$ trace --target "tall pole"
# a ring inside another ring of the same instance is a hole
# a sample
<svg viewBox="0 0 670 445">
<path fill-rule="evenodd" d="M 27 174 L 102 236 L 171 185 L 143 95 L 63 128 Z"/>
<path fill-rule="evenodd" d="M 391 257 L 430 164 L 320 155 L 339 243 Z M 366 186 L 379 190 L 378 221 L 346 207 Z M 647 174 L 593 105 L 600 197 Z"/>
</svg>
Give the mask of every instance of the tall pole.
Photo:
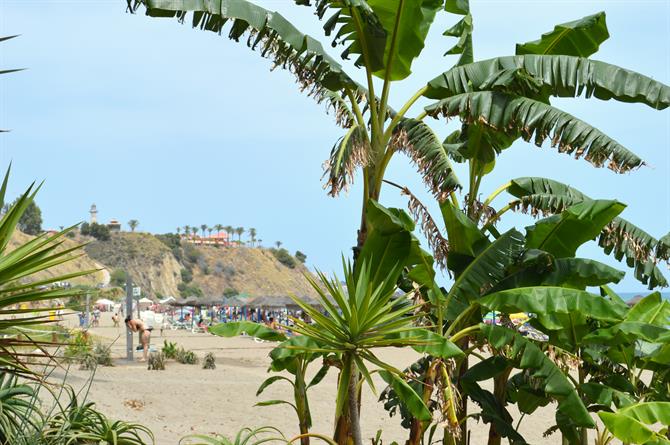
<svg viewBox="0 0 670 445">
<path fill-rule="evenodd" d="M 90 295 L 88 292 L 86 295 L 86 311 L 85 328 L 88 329 L 90 328 L 90 314 L 91 316 L 90 309 Z"/>
<path fill-rule="evenodd" d="M 126 281 L 126 311 L 127 317 L 133 318 L 132 317 L 133 289 L 132 282 L 130 275 L 126 273 L 127 280 Z M 133 344 L 132 340 L 133 334 L 131 330 L 126 325 L 126 340 L 127 360 L 133 361 Z"/>
</svg>

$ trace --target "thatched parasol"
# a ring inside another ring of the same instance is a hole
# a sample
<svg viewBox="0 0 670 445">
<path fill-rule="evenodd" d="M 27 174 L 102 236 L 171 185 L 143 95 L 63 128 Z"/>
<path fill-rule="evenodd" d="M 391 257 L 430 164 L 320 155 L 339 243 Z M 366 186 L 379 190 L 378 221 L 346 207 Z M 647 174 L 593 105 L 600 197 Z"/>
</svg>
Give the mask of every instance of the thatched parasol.
<svg viewBox="0 0 670 445">
<path fill-rule="evenodd" d="M 272 308 L 285 308 L 286 306 L 295 305 L 295 304 L 291 298 L 287 296 L 263 296 L 254 299 L 248 303 L 248 306 L 258 308 L 263 308 L 267 307 Z"/>
</svg>

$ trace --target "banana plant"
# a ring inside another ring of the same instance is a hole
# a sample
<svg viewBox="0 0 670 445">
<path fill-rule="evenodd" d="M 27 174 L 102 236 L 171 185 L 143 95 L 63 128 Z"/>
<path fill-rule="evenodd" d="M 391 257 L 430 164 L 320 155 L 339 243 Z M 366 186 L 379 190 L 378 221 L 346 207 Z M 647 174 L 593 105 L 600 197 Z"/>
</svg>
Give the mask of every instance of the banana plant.
<svg viewBox="0 0 670 445">
<path fill-rule="evenodd" d="M 203 30 L 227 34 L 230 39 L 244 42 L 278 67 L 286 69 L 295 75 L 299 88 L 334 112 L 336 123 L 343 128 L 343 136 L 334 143 L 327 164 L 327 188 L 333 197 L 350 185 L 358 168 L 363 172 L 363 207 L 356 251 L 361 249 L 368 235 L 366 209 L 370 199 L 379 201 L 387 165 L 398 151 L 408 156 L 438 200 L 456 199 L 454 192 L 466 186 L 466 205 L 468 217 L 475 218 L 481 207 L 477 201 L 482 178 L 494 167 L 496 157 L 517 139 L 532 140 L 539 146 L 548 138 L 557 149 L 598 166 L 608 165 L 613 171 L 622 173 L 643 165 L 644 161 L 628 149 L 587 123 L 551 105 L 551 97 L 583 97 L 643 104 L 661 110 L 670 105 L 670 87 L 638 73 L 590 58 L 609 36 L 604 12 L 559 25 L 536 41 L 517 45 L 515 55 L 475 61 L 472 39 L 474 20 L 466 0 L 295 0 L 295 5 L 313 7 L 317 18 L 324 21 L 324 33 L 334 46 L 343 45 L 342 59 L 353 57 L 355 67 L 361 70 L 365 81 L 360 85 L 335 58 L 328 54 L 318 39 L 301 32 L 282 15 L 257 6 L 246 0 L 128 0 L 128 9 L 134 12 L 143 6 L 151 17 L 175 17 Z M 417 82 L 423 86 L 394 109 L 390 99 L 393 88 L 400 82 L 411 78 L 412 63 L 422 52 L 431 26 L 438 14 L 448 14 L 458 21 L 443 34 L 458 41 L 445 55 L 459 56 L 455 64 L 430 80 Z M 461 119 L 463 126 L 443 142 L 425 120 L 427 116 Z M 466 185 L 457 180 L 451 162 L 467 162 L 470 175 Z M 433 100 L 418 113 L 413 113 L 415 104 Z"/>
</svg>

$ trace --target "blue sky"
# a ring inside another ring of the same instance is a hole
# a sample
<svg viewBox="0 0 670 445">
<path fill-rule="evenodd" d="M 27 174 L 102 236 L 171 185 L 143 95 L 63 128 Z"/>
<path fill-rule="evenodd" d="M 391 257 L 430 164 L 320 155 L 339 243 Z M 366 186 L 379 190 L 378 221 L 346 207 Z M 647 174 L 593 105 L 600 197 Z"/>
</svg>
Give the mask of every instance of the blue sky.
<svg viewBox="0 0 670 445">
<path fill-rule="evenodd" d="M 0 127 L 13 130 L 0 137 L 0 166 L 14 165 L 10 194 L 16 195 L 32 180 L 47 179 L 37 201 L 44 213 L 45 227 L 56 227 L 86 219 L 90 203 L 97 203 L 100 219 L 140 220 L 140 229 L 155 232 L 175 231 L 176 226 L 214 224 L 255 227 L 267 246 L 280 239 L 291 252 L 298 249 L 308 254 L 308 265 L 330 271 L 339 269 L 340 253 L 349 254 L 358 224 L 361 192 L 358 184 L 340 198 L 328 198 L 321 186 L 322 164 L 341 131 L 320 105 L 298 92 L 290 73 L 269 70 L 270 63 L 241 44 L 167 20 L 125 13 L 125 0 L 107 1 L 0 0 L 0 35 L 21 34 L 19 38 L 0 44 L 0 69 L 26 67 L 27 71 L 0 77 Z M 500 157 L 495 172 L 485 178 L 482 192 L 487 194 L 514 176 L 546 176 L 568 183 L 594 197 L 615 198 L 629 205 L 623 216 L 659 237 L 670 230 L 670 110 L 656 111 L 641 105 L 579 99 L 553 102 L 599 128 L 644 158 L 650 166 L 621 176 L 551 150 L 519 142 Z M 515 43 L 534 40 L 557 24 L 605 9 L 611 37 L 593 57 L 638 71 L 670 84 L 670 1 L 481 1 L 473 0 L 475 58 L 513 54 Z M 413 75 L 392 89 L 392 103 L 396 108 L 425 82 L 451 66 L 455 59 L 441 56 L 453 42 L 440 34 L 458 18 L 443 14 L 436 21 L 427 40 L 427 48 L 413 66 Z M 322 38 L 321 25 L 309 8 L 295 7 L 291 0 L 257 1 L 266 8 L 280 11 L 306 33 Z M 408 186 L 427 202 L 431 201 L 409 160 L 396 155 L 386 177 Z M 406 202 L 392 189 L 384 189 L 382 203 L 403 208 Z M 578 253 L 616 265 L 593 245 Z M 617 288 L 624 291 L 643 289 L 629 274 Z M 521 229 L 531 221 L 521 214 L 505 221 Z M 446 136 L 454 124 L 433 123 L 439 133 Z M 345 63 L 359 80 L 361 73 Z M 507 203 L 501 196 L 498 207 Z"/>
</svg>

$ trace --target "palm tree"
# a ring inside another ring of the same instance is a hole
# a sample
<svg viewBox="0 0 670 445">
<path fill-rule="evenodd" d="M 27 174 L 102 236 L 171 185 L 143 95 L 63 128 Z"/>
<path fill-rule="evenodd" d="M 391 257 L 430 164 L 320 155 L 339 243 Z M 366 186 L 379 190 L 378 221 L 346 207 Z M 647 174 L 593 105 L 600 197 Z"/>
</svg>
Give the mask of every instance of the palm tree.
<svg viewBox="0 0 670 445">
<path fill-rule="evenodd" d="M 224 227 L 224 229 L 226 232 L 228 236 L 227 242 L 229 246 L 231 242 L 231 237 L 234 232 L 234 228 L 232 226 L 228 225 Z"/>
<path fill-rule="evenodd" d="M 211 239 L 211 234 L 213 230 L 213 228 L 212 227 L 208 227 L 207 229 L 208 233 L 208 235 Z"/>
<path fill-rule="evenodd" d="M 238 242 L 240 246 L 242 244 L 241 239 L 241 237 L 244 232 L 245 231 L 243 227 L 237 227 L 235 230 L 235 232 L 238 236 Z"/>
<path fill-rule="evenodd" d="M 177 235 L 180 235 L 181 229 L 181 227 L 177 227 L 176 230 Z"/>
<path fill-rule="evenodd" d="M 282 243 L 281 241 L 276 241 L 275 244 L 278 250 L 281 247 Z"/>
<path fill-rule="evenodd" d="M 129 227 L 130 227 L 132 232 L 134 232 L 136 227 L 139 225 L 139 221 L 135 219 L 131 219 L 128 223 Z"/>
<path fill-rule="evenodd" d="M 257 233 L 255 228 L 251 228 L 249 229 L 249 233 L 251 240 L 251 244 L 253 248 L 254 246 L 256 241 L 256 237 Z"/>
<path fill-rule="evenodd" d="M 205 232 L 208 228 L 209 227 L 205 224 L 202 224 L 200 227 L 202 236 L 200 237 L 205 238 Z"/>
<path fill-rule="evenodd" d="M 191 227 L 189 225 L 185 225 L 184 228 L 184 232 L 187 238 L 190 236 L 191 232 Z"/>
<path fill-rule="evenodd" d="M 217 235 L 220 235 L 221 231 L 223 230 L 224 226 L 220 224 L 216 224 L 214 227 L 217 233 Z M 217 237 L 217 245 L 220 241 L 220 237 Z"/>
</svg>

